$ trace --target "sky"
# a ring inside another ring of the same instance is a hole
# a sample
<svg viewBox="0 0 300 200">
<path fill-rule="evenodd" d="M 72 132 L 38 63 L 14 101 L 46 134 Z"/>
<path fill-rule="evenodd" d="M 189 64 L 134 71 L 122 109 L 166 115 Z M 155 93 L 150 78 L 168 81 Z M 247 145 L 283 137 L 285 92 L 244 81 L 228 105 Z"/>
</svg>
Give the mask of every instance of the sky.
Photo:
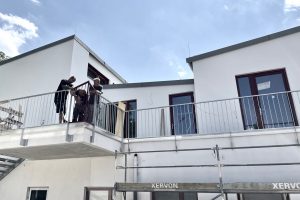
<svg viewBox="0 0 300 200">
<path fill-rule="evenodd" d="M 75 34 L 99 56 L 124 78 L 129 82 L 138 82 L 185 79 L 193 78 L 193 73 L 186 62 L 186 58 L 192 56 L 245 41 L 300 25 L 300 0 L 75 0 L 0 0 L 0 50 L 12 57 L 71 35 Z"/>
</svg>

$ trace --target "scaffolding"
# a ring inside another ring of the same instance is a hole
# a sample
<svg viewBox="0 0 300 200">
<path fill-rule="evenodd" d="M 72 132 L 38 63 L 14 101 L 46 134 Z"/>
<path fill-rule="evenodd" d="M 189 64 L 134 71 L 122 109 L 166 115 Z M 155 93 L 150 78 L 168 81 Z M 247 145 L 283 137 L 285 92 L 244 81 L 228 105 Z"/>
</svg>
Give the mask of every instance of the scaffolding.
<svg viewBox="0 0 300 200">
<path fill-rule="evenodd" d="M 163 192 L 173 191 L 180 192 L 193 192 L 214 193 L 218 194 L 211 200 L 220 199 L 227 200 L 227 193 L 300 193 L 300 182 L 293 183 L 271 182 L 266 183 L 262 182 L 248 182 L 226 183 L 223 182 L 223 176 L 222 169 L 226 167 L 247 167 L 254 166 L 252 167 L 265 166 L 285 166 L 300 165 L 300 162 L 277 162 L 255 163 L 232 163 L 222 164 L 220 157 L 220 152 L 228 150 L 255 149 L 277 148 L 300 147 L 300 144 L 271 145 L 248 146 L 230 147 L 220 147 L 217 145 L 211 148 L 201 148 L 179 149 L 152 150 L 150 151 L 136 151 L 116 152 L 115 155 L 116 160 L 118 156 L 124 156 L 124 166 L 116 165 L 116 170 L 125 170 L 124 175 L 125 183 L 115 183 L 115 192 L 123 192 L 124 199 L 126 200 L 126 192 L 154 192 L 158 191 Z M 130 169 L 177 168 L 208 168 L 206 167 L 218 168 L 218 183 L 133 183 L 127 182 L 128 170 Z M 214 155 L 216 163 L 214 164 L 178 165 L 158 165 L 136 166 L 128 166 L 128 156 L 132 154 L 141 154 L 175 152 L 189 152 L 191 151 L 212 151 Z"/>
</svg>

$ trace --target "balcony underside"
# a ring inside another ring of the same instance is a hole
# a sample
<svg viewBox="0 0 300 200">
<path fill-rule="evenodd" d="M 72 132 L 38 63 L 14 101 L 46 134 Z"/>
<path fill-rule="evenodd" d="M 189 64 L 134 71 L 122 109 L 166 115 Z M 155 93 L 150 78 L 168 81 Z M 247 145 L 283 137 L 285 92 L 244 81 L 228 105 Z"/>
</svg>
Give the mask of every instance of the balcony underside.
<svg viewBox="0 0 300 200">
<path fill-rule="evenodd" d="M 35 128 L 28 128 L 24 130 L 23 137 L 25 146 L 20 145 L 21 141 L 22 130 L 11 130 L 6 132 L 2 132 L 0 136 L 0 154 L 21 158 L 35 160 L 58 159 L 72 158 L 89 157 L 111 156 L 114 155 L 115 150 L 120 150 L 121 146 L 121 140 L 114 136 L 110 135 L 99 129 L 95 128 L 95 135 L 93 144 L 90 142 L 93 131 L 93 127 L 91 125 L 84 123 L 75 123 L 69 125 L 69 136 L 67 142 L 67 124 L 57 125 L 53 125 Z"/>
</svg>

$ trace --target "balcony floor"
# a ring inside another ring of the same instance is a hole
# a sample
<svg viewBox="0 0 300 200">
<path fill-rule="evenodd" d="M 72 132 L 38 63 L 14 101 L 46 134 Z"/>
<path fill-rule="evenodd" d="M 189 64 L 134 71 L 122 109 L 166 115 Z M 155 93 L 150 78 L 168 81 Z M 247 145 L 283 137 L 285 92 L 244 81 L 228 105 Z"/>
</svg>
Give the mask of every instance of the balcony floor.
<svg viewBox="0 0 300 200">
<path fill-rule="evenodd" d="M 120 139 L 113 135 L 108 134 L 99 129 L 95 129 L 95 138 L 93 143 L 89 142 L 92 135 L 93 128 L 91 125 L 84 123 L 73 123 L 75 124 L 70 124 L 69 133 L 74 139 L 70 142 L 66 141 L 67 126 L 66 124 L 45 126 L 46 127 L 28 128 L 24 129 L 24 139 L 28 140 L 27 146 L 21 146 L 20 142 L 22 130 L 12 130 L 0 133 L 0 154 L 21 158 L 35 160 L 61 159 L 70 158 L 90 157 L 113 156 L 116 150 L 120 151 L 121 145 L 121 139 Z"/>
</svg>

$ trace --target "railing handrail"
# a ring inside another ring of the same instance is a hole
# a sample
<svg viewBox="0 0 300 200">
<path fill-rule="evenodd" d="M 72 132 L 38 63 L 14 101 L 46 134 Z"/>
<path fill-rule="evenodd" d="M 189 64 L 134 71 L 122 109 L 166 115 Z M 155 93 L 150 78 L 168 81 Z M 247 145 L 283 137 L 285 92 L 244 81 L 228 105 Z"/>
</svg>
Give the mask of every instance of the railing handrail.
<svg viewBox="0 0 300 200">
<path fill-rule="evenodd" d="M 23 97 L 14 98 L 6 100 L 2 100 L 1 99 L 0 104 L 2 103 L 6 103 L 12 101 L 25 99 L 30 98 L 42 96 L 51 94 L 63 92 L 68 91 L 70 91 L 70 89 L 66 90 L 63 90 L 51 92 L 44 93 L 33 95 L 31 95 Z"/>
<path fill-rule="evenodd" d="M 134 112 L 148 110 L 156 109 L 160 109 L 164 108 L 180 106 L 189 105 L 201 104 L 206 103 L 210 103 L 224 101 L 234 100 L 241 99 L 251 98 L 264 96 L 288 93 L 293 93 L 300 92 L 300 90 L 295 90 L 291 91 L 287 91 L 272 93 L 263 94 L 259 95 L 253 95 L 237 97 L 227 98 L 220 99 L 214 100 L 205 101 L 195 102 L 181 104 L 171 105 L 161 106 L 146 108 L 132 110 L 128 110 L 125 112 Z"/>
<path fill-rule="evenodd" d="M 65 90 L 55 91 L 43 93 L 32 95 L 21 97 L 14 98 L 10 99 L 2 100 L 1 99 L 0 104 L 5 103 L 12 101 L 25 99 L 30 98 L 42 96 L 52 94 L 59 93 L 63 92 L 68 91 L 68 92 L 72 90 L 73 89 L 69 89 Z M 88 81 L 85 82 L 79 85 L 74 87 L 74 89 L 75 89 L 88 83 L 89 86 L 91 86 L 90 82 Z"/>
</svg>

